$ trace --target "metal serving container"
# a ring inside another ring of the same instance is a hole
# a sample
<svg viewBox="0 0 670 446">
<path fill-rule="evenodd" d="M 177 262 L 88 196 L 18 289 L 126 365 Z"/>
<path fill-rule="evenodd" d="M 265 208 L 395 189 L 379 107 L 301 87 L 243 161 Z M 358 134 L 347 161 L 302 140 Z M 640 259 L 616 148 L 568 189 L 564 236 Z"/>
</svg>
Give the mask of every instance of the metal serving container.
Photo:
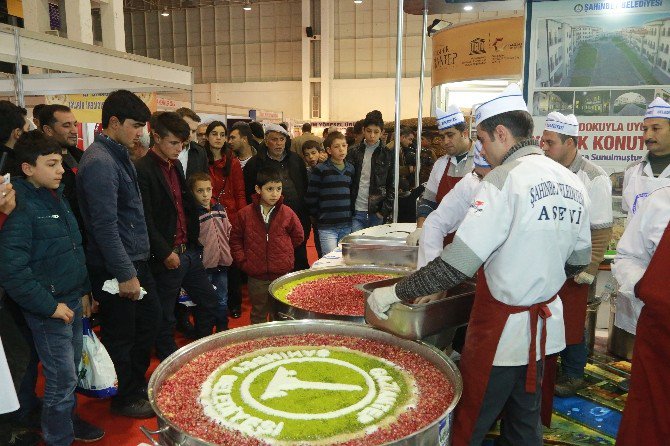
<svg viewBox="0 0 670 446">
<path fill-rule="evenodd" d="M 343 260 L 346 265 L 364 265 L 395 266 L 416 269 L 418 258 L 418 246 L 407 246 L 405 238 L 389 237 L 382 237 L 355 235 L 348 235 L 341 240 L 342 254 Z"/>
<path fill-rule="evenodd" d="M 379 267 L 370 265 L 353 267 L 349 266 L 344 266 L 317 268 L 290 273 L 279 278 L 272 282 L 269 287 L 269 293 L 273 300 L 274 312 L 275 320 L 327 319 L 330 320 L 337 320 L 361 323 L 365 322 L 364 316 L 353 316 L 341 315 L 317 312 L 307 310 L 293 306 L 277 297 L 276 293 L 279 288 L 288 283 L 297 280 L 324 274 L 353 273 L 386 274 L 396 274 L 404 276 L 412 272 L 408 269 L 385 267 Z"/>
<path fill-rule="evenodd" d="M 367 323 L 404 339 L 419 340 L 441 332 L 446 329 L 458 327 L 467 324 L 474 301 L 475 285 L 470 282 L 465 282 L 449 290 L 445 298 L 425 304 L 396 303 L 391 306 L 388 313 L 388 319 L 384 320 L 378 318 L 370 308 L 366 301 L 365 319 Z M 389 286 L 399 281 L 400 277 L 366 284 L 361 287 L 368 295 L 375 289 L 380 287 Z"/>
<path fill-rule="evenodd" d="M 201 339 L 183 347 L 163 361 L 152 374 L 148 386 L 149 401 L 157 416 L 158 429 L 153 431 L 143 427 L 141 429 L 150 441 L 153 446 L 214 446 L 213 444 L 192 436 L 175 425 L 162 413 L 156 402 L 156 395 L 163 382 L 188 362 L 202 353 L 235 343 L 272 336 L 312 334 L 310 333 L 341 335 L 373 340 L 397 346 L 420 355 L 433 364 L 454 386 L 454 398 L 450 406 L 434 421 L 420 430 L 404 438 L 384 444 L 387 446 L 422 446 L 449 445 L 453 411 L 462 394 L 462 378 L 453 361 L 442 352 L 425 343 L 405 340 L 369 326 L 359 324 L 336 321 L 314 320 L 316 321 L 290 321 L 266 323 L 230 330 Z M 154 439 L 152 435 L 158 435 L 158 441 Z"/>
</svg>

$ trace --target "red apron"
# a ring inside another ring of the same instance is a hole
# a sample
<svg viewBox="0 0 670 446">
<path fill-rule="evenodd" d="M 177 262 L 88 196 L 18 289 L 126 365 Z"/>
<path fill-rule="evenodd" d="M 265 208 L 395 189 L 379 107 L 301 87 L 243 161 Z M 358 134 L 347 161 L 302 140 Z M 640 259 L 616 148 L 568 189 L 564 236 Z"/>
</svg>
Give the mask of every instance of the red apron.
<svg viewBox="0 0 670 446">
<path fill-rule="evenodd" d="M 438 189 L 436 195 L 436 201 L 438 206 L 442 200 L 455 186 L 463 177 L 453 177 L 448 175 L 449 168 L 451 163 L 451 156 L 448 160 L 447 165 L 438 185 Z M 453 241 L 456 232 L 452 232 L 444 238 L 443 246 L 445 247 Z"/>
<path fill-rule="evenodd" d="M 670 373 L 667 366 L 670 361 L 670 298 L 669 294 L 670 282 L 670 223 L 666 228 L 657 248 L 643 276 L 635 287 L 635 295 L 645 303 L 638 321 L 632 361 L 630 389 L 617 437 L 617 446 L 659 446 L 668 444 L 670 436 L 670 417 L 667 410 L 670 405 Z"/>
<path fill-rule="evenodd" d="M 551 313 L 547 305 L 557 297 L 555 296 L 547 301 L 529 306 L 510 306 L 495 299 L 491 294 L 486 281 L 484 270 L 481 267 L 478 273 L 474 304 L 471 313 L 464 347 L 459 366 L 463 379 L 463 395 L 456 408 L 453 435 L 453 446 L 468 446 L 479 415 L 499 341 L 507 321 L 510 315 L 528 311 L 530 315 L 530 335 L 529 359 L 526 380 L 526 392 L 536 393 L 536 337 L 538 317 L 544 319 L 550 317 Z M 540 350 L 543 360 L 545 355 L 546 331 L 546 323 L 542 323 Z"/>
<path fill-rule="evenodd" d="M 587 284 L 577 284 L 573 278 L 568 278 L 558 294 L 562 300 L 565 329 L 565 333 L 566 345 L 574 345 L 583 342 L 589 287 Z M 545 426 L 550 427 L 553 405 L 554 390 L 556 381 L 557 363 L 557 355 L 551 355 L 546 360 L 544 372 L 542 391 L 542 422 Z"/>
</svg>

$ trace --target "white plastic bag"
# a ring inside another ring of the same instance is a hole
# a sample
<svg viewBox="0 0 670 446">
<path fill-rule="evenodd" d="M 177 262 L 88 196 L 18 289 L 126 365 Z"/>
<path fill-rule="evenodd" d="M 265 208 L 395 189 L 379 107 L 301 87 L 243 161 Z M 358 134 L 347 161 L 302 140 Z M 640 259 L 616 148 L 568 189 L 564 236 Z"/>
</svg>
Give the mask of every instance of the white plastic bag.
<svg viewBox="0 0 670 446">
<path fill-rule="evenodd" d="M 81 361 L 79 367 L 78 382 L 76 391 L 87 396 L 97 398 L 105 398 L 115 396 L 118 390 L 118 386 L 117 377 L 113 363 L 108 353 L 91 328 L 89 318 L 84 317 L 83 320 L 83 345 Z"/>
</svg>

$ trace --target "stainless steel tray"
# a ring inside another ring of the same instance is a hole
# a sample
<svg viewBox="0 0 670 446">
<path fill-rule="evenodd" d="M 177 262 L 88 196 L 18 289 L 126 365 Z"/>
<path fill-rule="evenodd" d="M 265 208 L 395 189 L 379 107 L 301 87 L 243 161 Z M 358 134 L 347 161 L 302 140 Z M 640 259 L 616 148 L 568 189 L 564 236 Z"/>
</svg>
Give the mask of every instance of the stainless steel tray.
<svg viewBox="0 0 670 446">
<path fill-rule="evenodd" d="M 354 235 L 350 235 L 343 238 L 340 244 L 342 248 L 342 255 L 344 263 L 348 265 L 355 265 L 368 264 L 380 266 L 396 266 L 416 269 L 418 257 L 418 246 L 407 246 L 405 238 L 389 237 L 378 237 Z"/>
<path fill-rule="evenodd" d="M 373 266 L 371 265 L 359 266 L 340 266 L 311 269 L 290 273 L 279 278 L 272 282 L 269 287 L 269 295 L 273 298 L 272 303 L 274 311 L 274 318 L 279 321 L 286 320 L 319 319 L 324 319 L 337 320 L 360 323 L 366 322 L 364 316 L 353 316 L 333 314 L 307 310 L 291 305 L 283 300 L 278 298 L 276 294 L 277 290 L 287 283 L 297 280 L 313 276 L 324 274 L 353 273 L 390 274 L 406 275 L 412 271 L 405 269 Z"/>
<path fill-rule="evenodd" d="M 449 328 L 455 328 L 467 324 L 474 301 L 475 285 L 471 282 L 465 282 L 449 290 L 445 298 L 425 304 L 396 303 L 390 307 L 387 320 L 379 319 L 370 308 L 366 301 L 365 321 L 369 324 L 383 330 L 405 339 L 414 340 L 420 340 Z M 392 285 L 403 278 L 393 278 L 364 285 L 360 288 L 369 295 L 376 288 Z"/>
<path fill-rule="evenodd" d="M 158 418 L 158 429 L 154 431 L 141 428 L 153 446 L 217 446 L 198 438 L 190 435 L 172 422 L 162 411 L 156 401 L 157 392 L 165 380 L 191 360 L 203 353 L 234 343 L 270 336 L 297 335 L 313 333 L 341 335 L 374 340 L 396 346 L 417 354 L 429 361 L 450 380 L 454 388 L 454 397 L 452 403 L 436 420 L 414 433 L 403 438 L 386 443 L 384 446 L 429 446 L 450 444 L 453 412 L 461 397 L 463 388 L 461 375 L 453 361 L 442 352 L 431 346 L 421 342 L 413 342 L 401 339 L 367 325 L 337 321 L 317 320 L 309 321 L 296 321 L 273 322 L 249 326 L 221 332 L 193 342 L 183 347 L 160 363 L 151 376 L 148 386 L 149 401 Z M 151 434 L 160 436 L 158 441 L 151 438 Z"/>
</svg>

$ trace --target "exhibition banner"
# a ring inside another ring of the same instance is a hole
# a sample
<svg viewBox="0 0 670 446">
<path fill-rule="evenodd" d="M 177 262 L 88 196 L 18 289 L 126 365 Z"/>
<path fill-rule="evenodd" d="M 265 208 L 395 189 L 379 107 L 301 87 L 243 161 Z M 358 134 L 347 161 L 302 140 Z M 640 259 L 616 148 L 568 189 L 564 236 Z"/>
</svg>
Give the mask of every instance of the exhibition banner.
<svg viewBox="0 0 670 446">
<path fill-rule="evenodd" d="M 670 98 L 670 16 L 668 12 L 668 0 L 654 0 L 636 1 L 589 1 L 533 2 L 526 20 L 530 20 L 530 33 L 525 37 L 528 54 L 528 103 L 536 124 L 536 134 L 541 134 L 546 116 L 551 111 L 575 114 L 580 124 L 580 151 L 610 173 L 623 171 L 627 164 L 645 155 L 646 149 L 643 144 L 641 127 L 646 107 L 656 97 Z"/>
<path fill-rule="evenodd" d="M 579 117 L 579 135 L 577 139 L 578 150 L 583 156 L 597 164 L 610 173 L 619 171 L 628 164 L 642 158 L 647 152 L 644 142 L 642 129 L 643 121 L 642 117 Z M 542 135 L 546 118 L 534 116 L 534 136 L 539 140 Z"/>
<path fill-rule="evenodd" d="M 522 74 L 524 32 L 524 17 L 512 17 L 471 23 L 450 27 L 439 32 L 432 37 L 433 58 L 432 71 L 432 86 L 453 82 L 477 79 L 520 78 Z"/>
<path fill-rule="evenodd" d="M 108 95 L 109 94 L 69 94 L 65 95 L 45 95 L 45 103 L 49 105 L 54 104 L 61 104 L 69 107 L 79 122 L 90 123 L 97 123 L 101 122 L 101 118 L 102 106 Z M 148 107 L 152 113 L 156 111 L 157 107 L 157 102 L 156 93 L 135 93 Z"/>
</svg>

